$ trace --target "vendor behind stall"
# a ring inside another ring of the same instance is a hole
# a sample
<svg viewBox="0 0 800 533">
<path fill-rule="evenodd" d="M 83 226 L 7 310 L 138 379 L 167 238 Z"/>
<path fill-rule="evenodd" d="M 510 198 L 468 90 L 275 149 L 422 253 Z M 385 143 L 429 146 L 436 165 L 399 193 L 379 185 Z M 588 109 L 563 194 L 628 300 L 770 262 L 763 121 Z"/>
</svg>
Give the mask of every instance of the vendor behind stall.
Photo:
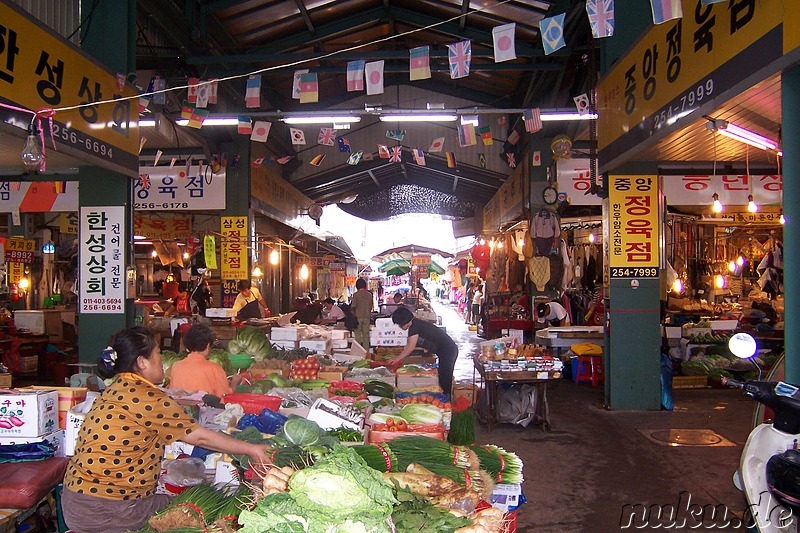
<svg viewBox="0 0 800 533">
<path fill-rule="evenodd" d="M 569 322 L 567 321 L 568 314 L 566 310 L 560 303 L 553 301 L 550 302 L 538 304 L 536 310 L 539 323 L 544 323 L 548 326 L 564 326 Z"/>
<path fill-rule="evenodd" d="M 392 322 L 408 332 L 407 344 L 398 356 L 390 360 L 390 364 L 399 364 L 419 346 L 438 356 L 438 379 L 443 392 L 448 395 L 451 393 L 454 368 L 458 353 L 458 349 L 454 341 L 441 329 L 434 324 L 430 322 L 416 318 L 408 308 L 400 307 L 392 315 Z"/>
<path fill-rule="evenodd" d="M 326 298 L 323 302 L 323 317 L 321 323 L 326 324 L 334 323 L 345 318 L 345 313 L 336 303 L 332 298 Z"/>
<path fill-rule="evenodd" d="M 170 368 L 170 388 L 192 391 L 202 391 L 212 394 L 221 398 L 224 394 L 229 394 L 233 391 L 223 368 L 215 362 L 208 360 L 214 341 L 214 334 L 207 325 L 197 324 L 190 327 L 183 336 L 183 344 L 189 352 L 186 358 L 175 362 Z"/>
<path fill-rule="evenodd" d="M 249 455 L 256 462 L 268 463 L 266 447 L 234 439 L 224 434 L 204 428 L 156 385 L 165 379 L 160 349 L 151 330 L 138 326 L 122 330 L 114 336 L 113 347 L 104 350 L 98 361 L 98 372 L 105 378 L 116 376 L 115 381 L 96 398 L 80 429 L 74 455 L 68 465 L 62 493 L 63 517 L 69 529 L 83 533 L 110 533 L 141 529 L 150 515 L 167 506 L 172 496 L 155 493 L 160 472 L 164 447 L 177 440 L 220 452 Z"/>
<path fill-rule="evenodd" d="M 253 318 L 258 318 L 271 315 L 264 300 L 257 288 L 253 287 L 250 280 L 239 280 L 237 287 L 240 291 L 234 302 L 233 309 L 234 314 L 238 320 L 245 320 Z M 261 308 L 263 307 L 265 315 L 262 315 Z"/>
</svg>

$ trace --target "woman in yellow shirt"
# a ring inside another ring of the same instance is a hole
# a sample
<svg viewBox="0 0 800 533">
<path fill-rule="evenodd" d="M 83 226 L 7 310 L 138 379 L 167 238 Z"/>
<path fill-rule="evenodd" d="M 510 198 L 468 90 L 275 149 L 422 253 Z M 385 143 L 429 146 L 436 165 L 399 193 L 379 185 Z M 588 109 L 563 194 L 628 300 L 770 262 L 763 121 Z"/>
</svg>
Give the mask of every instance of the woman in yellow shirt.
<svg viewBox="0 0 800 533">
<path fill-rule="evenodd" d="M 170 495 L 155 494 L 164 446 L 177 440 L 219 452 L 249 455 L 255 462 L 267 462 L 266 447 L 244 442 L 200 426 L 188 413 L 157 386 L 164 378 L 161 353 L 152 331 L 140 326 L 124 329 L 114 336 L 113 346 L 105 350 L 98 361 L 98 371 L 105 378 L 116 376 L 116 380 L 96 398 L 79 431 L 75 453 L 68 465 L 62 496 L 63 517 L 70 530 L 82 533 L 106 533 L 140 529 L 150 515 L 164 508 L 169 503 Z"/>
</svg>

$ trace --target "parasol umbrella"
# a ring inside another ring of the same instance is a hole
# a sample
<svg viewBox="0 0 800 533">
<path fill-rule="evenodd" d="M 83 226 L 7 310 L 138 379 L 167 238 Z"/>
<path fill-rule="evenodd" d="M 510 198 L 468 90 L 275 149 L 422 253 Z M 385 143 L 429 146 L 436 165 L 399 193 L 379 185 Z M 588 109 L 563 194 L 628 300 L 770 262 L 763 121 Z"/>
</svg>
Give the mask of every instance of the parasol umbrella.
<svg viewBox="0 0 800 533">
<path fill-rule="evenodd" d="M 404 259 L 410 262 L 411 259 L 414 255 L 419 254 L 438 255 L 445 258 L 452 258 L 453 254 L 434 248 L 411 244 L 388 249 L 380 253 L 373 257 L 373 261 L 387 261 L 393 259 Z"/>
<path fill-rule="evenodd" d="M 411 266 L 409 262 L 402 259 L 392 259 L 382 264 L 378 267 L 378 270 L 387 274 L 388 275 L 399 275 L 408 274 L 411 268 Z M 428 272 L 440 275 L 444 274 L 445 270 L 433 261 L 428 266 Z"/>
</svg>

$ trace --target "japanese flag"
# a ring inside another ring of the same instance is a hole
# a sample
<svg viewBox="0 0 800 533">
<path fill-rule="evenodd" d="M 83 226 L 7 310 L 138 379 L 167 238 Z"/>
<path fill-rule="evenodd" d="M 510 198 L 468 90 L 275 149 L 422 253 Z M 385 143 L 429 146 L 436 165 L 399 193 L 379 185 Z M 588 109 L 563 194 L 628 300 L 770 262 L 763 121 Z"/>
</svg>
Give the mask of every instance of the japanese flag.
<svg viewBox="0 0 800 533">
<path fill-rule="evenodd" d="M 262 142 L 266 142 L 268 137 L 271 126 L 271 123 L 266 121 L 255 121 L 252 132 L 251 137 L 251 141 Z"/>
<path fill-rule="evenodd" d="M 367 83 L 366 90 L 367 95 L 372 95 L 383 94 L 384 90 L 384 60 L 366 63 L 365 67 L 366 79 Z"/>
<path fill-rule="evenodd" d="M 494 59 L 496 63 L 516 59 L 515 46 L 515 23 L 510 23 L 500 26 L 494 27 L 492 31 L 494 47 Z"/>
</svg>

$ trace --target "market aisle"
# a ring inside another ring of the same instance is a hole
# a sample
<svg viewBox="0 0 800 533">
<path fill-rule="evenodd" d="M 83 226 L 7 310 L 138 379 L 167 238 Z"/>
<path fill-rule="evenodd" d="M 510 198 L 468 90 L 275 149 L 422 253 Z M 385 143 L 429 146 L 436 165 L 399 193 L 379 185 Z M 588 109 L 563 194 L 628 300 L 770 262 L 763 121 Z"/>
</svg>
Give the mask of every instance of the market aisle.
<svg viewBox="0 0 800 533">
<path fill-rule="evenodd" d="M 457 312 L 455 306 L 435 298 L 430 302 L 433 309 L 442 320 L 442 324 L 446 329 L 447 334 L 453 339 L 459 349 L 459 355 L 454 370 L 454 378 L 457 383 L 462 382 L 473 383 L 473 368 L 472 355 L 478 352 L 480 339 L 474 331 L 470 331 L 468 326 Z"/>
</svg>

